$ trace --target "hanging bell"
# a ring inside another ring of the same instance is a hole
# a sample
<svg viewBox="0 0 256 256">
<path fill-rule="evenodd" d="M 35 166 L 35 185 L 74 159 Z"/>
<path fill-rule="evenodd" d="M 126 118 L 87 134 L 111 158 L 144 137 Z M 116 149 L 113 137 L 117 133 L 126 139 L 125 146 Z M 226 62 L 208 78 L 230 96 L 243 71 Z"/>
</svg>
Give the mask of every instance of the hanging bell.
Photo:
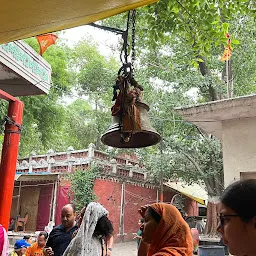
<svg viewBox="0 0 256 256">
<path fill-rule="evenodd" d="M 148 105 L 142 102 L 136 102 L 136 106 L 139 110 L 140 126 L 140 130 L 130 131 L 124 131 L 122 123 L 119 115 L 113 116 L 112 123 L 107 132 L 102 135 L 101 140 L 104 144 L 112 147 L 121 148 L 140 148 L 149 146 L 154 145 L 160 142 L 161 138 L 160 134 L 151 126 L 148 115 L 149 107 Z"/>
</svg>

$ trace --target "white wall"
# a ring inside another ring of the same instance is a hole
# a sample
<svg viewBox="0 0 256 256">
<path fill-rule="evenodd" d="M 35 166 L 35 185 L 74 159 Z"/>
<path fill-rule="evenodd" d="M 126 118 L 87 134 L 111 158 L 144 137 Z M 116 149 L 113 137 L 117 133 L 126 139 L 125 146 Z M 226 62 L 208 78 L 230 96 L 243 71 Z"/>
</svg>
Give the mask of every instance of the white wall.
<svg viewBox="0 0 256 256">
<path fill-rule="evenodd" d="M 224 173 L 224 181 L 225 187 L 227 186 L 235 180 L 240 180 L 240 172 L 256 172 L 256 118 L 244 118 L 242 119 L 238 119 L 227 121 L 223 121 L 223 131 L 222 135 L 223 149 Z"/>
</svg>

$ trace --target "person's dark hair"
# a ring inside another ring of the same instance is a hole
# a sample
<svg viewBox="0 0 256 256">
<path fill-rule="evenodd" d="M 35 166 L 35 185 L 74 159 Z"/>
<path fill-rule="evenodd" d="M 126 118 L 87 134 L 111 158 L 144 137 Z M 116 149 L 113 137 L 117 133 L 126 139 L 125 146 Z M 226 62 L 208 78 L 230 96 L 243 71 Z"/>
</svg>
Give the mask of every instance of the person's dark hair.
<svg viewBox="0 0 256 256">
<path fill-rule="evenodd" d="M 160 223 L 161 217 L 153 208 L 149 207 L 148 206 L 147 212 L 148 210 L 149 215 L 154 218 L 157 223 Z"/>
<path fill-rule="evenodd" d="M 142 217 L 140 220 L 141 223 L 144 223 L 145 221 L 144 217 L 143 219 Z"/>
<path fill-rule="evenodd" d="M 31 235 L 24 235 L 23 239 L 25 240 L 29 240 L 31 237 Z"/>
<path fill-rule="evenodd" d="M 246 222 L 250 221 L 252 218 L 256 216 L 256 180 L 254 179 L 247 179 L 249 180 L 244 180 L 235 182 L 226 188 L 223 193 L 220 199 L 223 204 L 231 209 L 238 214 L 243 221 Z"/>
<path fill-rule="evenodd" d="M 46 241 L 48 237 L 48 233 L 44 231 L 43 231 L 41 232 L 40 232 L 38 236 L 44 236 L 44 237 Z"/>
<path fill-rule="evenodd" d="M 106 215 L 102 217 L 98 220 L 98 221 L 95 228 L 94 235 L 95 236 L 100 236 L 107 239 L 111 237 L 113 233 L 113 226 L 111 222 Z"/>
</svg>

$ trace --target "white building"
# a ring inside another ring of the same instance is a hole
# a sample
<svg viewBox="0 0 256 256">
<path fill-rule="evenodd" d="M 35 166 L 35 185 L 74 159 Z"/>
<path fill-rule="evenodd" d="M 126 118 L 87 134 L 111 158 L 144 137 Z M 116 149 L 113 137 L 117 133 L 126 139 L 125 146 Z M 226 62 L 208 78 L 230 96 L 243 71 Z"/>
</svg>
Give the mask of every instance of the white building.
<svg viewBox="0 0 256 256">
<path fill-rule="evenodd" d="M 256 95 L 250 95 L 236 98 L 228 99 L 192 106 L 177 108 L 176 110 L 185 120 L 194 124 L 204 131 L 217 137 L 222 141 L 223 149 L 224 175 L 224 181 L 225 187 L 235 180 L 247 178 L 256 178 L 256 139 L 255 135 L 256 131 Z"/>
</svg>

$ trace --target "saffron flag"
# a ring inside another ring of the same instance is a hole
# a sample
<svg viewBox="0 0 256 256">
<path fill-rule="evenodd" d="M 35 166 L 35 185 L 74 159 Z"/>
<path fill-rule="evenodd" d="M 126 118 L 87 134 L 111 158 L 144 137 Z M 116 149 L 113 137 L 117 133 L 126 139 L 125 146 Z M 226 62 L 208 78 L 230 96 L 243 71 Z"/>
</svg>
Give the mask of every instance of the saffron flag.
<svg viewBox="0 0 256 256">
<path fill-rule="evenodd" d="M 40 35 L 36 36 L 38 42 L 40 47 L 40 55 L 42 56 L 44 52 L 45 52 L 47 48 L 53 44 L 55 44 L 57 39 L 58 39 L 57 35 L 51 34 L 42 34 L 44 35 Z"/>
<path fill-rule="evenodd" d="M 221 58 L 221 61 L 226 61 L 230 59 L 232 51 L 231 47 L 229 45 L 225 47 L 223 54 Z"/>
<path fill-rule="evenodd" d="M 227 32 L 226 35 L 227 40 L 228 38 L 227 42 L 227 45 L 224 50 L 223 54 L 221 58 L 221 61 L 226 61 L 230 59 L 232 53 L 231 42 L 230 36 Z"/>
</svg>

